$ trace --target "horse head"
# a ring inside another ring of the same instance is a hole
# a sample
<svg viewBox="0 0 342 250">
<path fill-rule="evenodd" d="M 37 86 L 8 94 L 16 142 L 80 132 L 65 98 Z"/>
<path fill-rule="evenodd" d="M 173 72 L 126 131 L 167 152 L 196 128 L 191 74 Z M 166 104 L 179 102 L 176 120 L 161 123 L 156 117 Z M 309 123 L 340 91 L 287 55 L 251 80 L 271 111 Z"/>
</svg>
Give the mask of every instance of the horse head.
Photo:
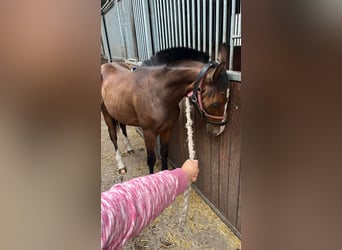
<svg viewBox="0 0 342 250">
<path fill-rule="evenodd" d="M 208 62 L 210 63 L 205 64 L 201 71 L 199 77 L 197 78 L 198 84 L 195 80 L 194 89 L 191 98 L 191 100 L 195 105 L 198 109 L 202 117 L 206 120 L 206 124 L 207 132 L 212 135 L 217 136 L 221 134 L 224 130 L 228 119 L 227 114 L 227 108 L 229 96 L 229 91 L 228 87 L 229 83 L 228 76 L 226 72 L 224 63 Z"/>
</svg>

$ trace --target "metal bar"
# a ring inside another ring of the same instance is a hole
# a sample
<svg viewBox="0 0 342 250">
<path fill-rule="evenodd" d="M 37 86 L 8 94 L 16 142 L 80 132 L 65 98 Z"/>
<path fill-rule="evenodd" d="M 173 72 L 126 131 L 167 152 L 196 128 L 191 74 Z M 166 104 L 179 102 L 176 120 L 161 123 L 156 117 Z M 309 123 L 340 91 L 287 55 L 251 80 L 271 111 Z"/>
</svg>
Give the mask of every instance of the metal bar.
<svg viewBox="0 0 342 250">
<path fill-rule="evenodd" d="M 234 15 L 235 19 L 235 28 L 234 26 L 235 30 L 234 28 L 234 34 L 235 36 L 238 35 L 238 18 L 237 14 Z M 234 43 L 235 42 L 234 44 L 236 47 L 237 43 L 237 39 L 234 39 Z"/>
<path fill-rule="evenodd" d="M 227 13 L 228 15 L 228 4 L 227 0 L 224 0 L 223 7 L 223 24 L 222 39 L 222 43 L 228 42 L 227 41 L 227 33 L 228 17 Z"/>
<path fill-rule="evenodd" d="M 150 1 L 153 3 L 155 10 L 155 14 L 154 18 L 157 31 L 156 38 L 155 36 L 156 41 L 156 45 L 154 53 L 155 52 L 160 50 L 160 41 L 161 33 L 159 25 L 159 20 L 158 16 L 159 18 L 158 10 L 159 12 L 158 7 L 158 1 Z"/>
<path fill-rule="evenodd" d="M 153 7 L 153 12 L 151 20 L 152 22 L 152 27 L 153 33 L 152 35 L 154 39 L 154 43 L 153 52 L 154 53 L 160 49 L 158 49 L 159 45 L 158 42 L 159 32 L 157 23 L 157 19 L 156 2 L 154 1 L 150 1 L 150 5 L 154 6 Z"/>
<path fill-rule="evenodd" d="M 141 1 L 137 1 L 138 5 L 139 16 L 139 20 L 140 20 L 138 24 L 140 28 L 141 33 L 140 33 L 142 44 L 141 46 L 142 50 L 142 58 L 141 56 L 140 60 L 144 60 L 148 57 L 147 54 L 147 48 L 146 44 L 147 42 L 145 36 L 144 18 L 142 17 L 144 16 L 143 12 L 143 8 L 142 1 L 140 0 Z"/>
<path fill-rule="evenodd" d="M 168 7 L 169 0 L 165 0 L 165 9 L 164 13 L 165 21 L 165 27 L 167 38 L 166 40 L 167 44 L 168 49 L 171 45 L 171 35 L 170 30 L 169 13 Z"/>
<path fill-rule="evenodd" d="M 133 51 L 134 58 L 138 59 L 138 52 L 137 35 L 137 31 L 135 26 L 134 17 L 134 11 L 133 7 L 132 0 L 128 1 L 127 0 L 128 6 L 128 10 L 130 22 L 130 27 L 129 29 L 131 30 L 132 42 Z"/>
<path fill-rule="evenodd" d="M 151 57 L 153 53 L 152 52 L 152 47 L 151 34 L 150 25 L 148 9 L 148 5 L 147 0 L 143 0 L 142 2 L 143 8 L 145 29 L 146 47 L 147 53 L 147 57 L 144 59 L 147 59 Z"/>
<path fill-rule="evenodd" d="M 204 38 L 203 43 L 203 51 L 206 51 L 206 39 L 207 41 L 206 37 L 207 39 L 206 34 L 206 24 L 207 26 L 206 17 L 206 0 L 203 0 L 203 40 Z"/>
<path fill-rule="evenodd" d="M 141 54 L 143 53 L 142 48 L 141 31 L 141 26 L 139 25 L 140 21 L 139 4 L 140 3 L 136 0 L 133 0 L 133 4 L 135 11 L 135 26 L 137 31 L 137 35 L 138 51 L 138 56 L 139 60 L 142 60 L 143 55 Z"/>
<path fill-rule="evenodd" d="M 160 34 L 159 40 L 160 46 L 160 50 L 164 49 L 165 48 L 164 43 L 164 31 L 163 24 L 162 11 L 161 13 L 162 8 L 161 4 L 161 0 L 157 0 L 158 6 L 157 4 L 158 14 L 158 22 Z"/>
<path fill-rule="evenodd" d="M 124 57 L 127 57 L 127 53 L 125 43 L 125 39 L 122 28 L 122 23 L 120 13 L 119 4 L 117 1 L 116 6 L 117 12 L 119 25 L 119 29 L 121 37 L 122 47 L 122 49 L 124 53 Z"/>
<path fill-rule="evenodd" d="M 140 56 L 140 45 L 139 38 L 140 40 L 139 35 L 140 37 L 139 27 L 137 25 L 137 20 L 138 16 L 137 13 L 137 9 L 136 9 L 137 7 L 135 3 L 135 0 L 132 0 L 133 19 L 133 21 L 135 32 L 135 39 L 137 43 L 137 57 L 139 60 Z"/>
<path fill-rule="evenodd" d="M 200 33 L 201 25 L 201 19 L 200 8 L 201 2 L 199 1 L 197 1 L 197 49 L 200 50 L 201 50 L 200 44 L 201 42 L 201 34 L 200 36 L 201 32 Z"/>
<path fill-rule="evenodd" d="M 210 0 L 209 5 L 209 56 L 211 61 L 212 57 L 212 45 L 213 29 L 212 30 L 213 23 L 213 0 Z"/>
<path fill-rule="evenodd" d="M 241 46 L 241 13 L 239 13 L 238 16 L 238 35 L 240 36 L 238 40 L 239 41 L 238 45 Z"/>
<path fill-rule="evenodd" d="M 182 0 L 182 5 L 183 9 L 182 7 L 183 25 L 183 46 L 186 47 L 186 23 L 185 14 L 186 16 L 185 11 L 185 0 Z"/>
<path fill-rule="evenodd" d="M 241 83 L 241 73 L 240 71 L 236 71 L 228 70 L 225 72 L 227 72 L 229 80 L 236 81 L 240 81 Z"/>
<path fill-rule="evenodd" d="M 168 5 L 167 3 L 168 9 L 168 21 L 170 32 L 169 30 L 171 37 L 170 39 L 171 47 L 174 47 L 175 43 L 174 30 L 174 23 L 173 19 L 172 2 L 168 1 L 167 0 Z"/>
<path fill-rule="evenodd" d="M 167 46 L 166 41 L 167 43 L 166 38 L 166 34 L 165 23 L 164 8 L 164 3 L 163 1 L 165 0 L 161 0 L 160 5 L 160 15 L 162 22 L 161 21 L 163 33 L 162 39 L 163 41 L 163 48 L 164 50 Z"/>
<path fill-rule="evenodd" d="M 101 11 L 105 9 L 111 0 L 106 0 L 106 1 L 102 7 L 101 6 Z"/>
<path fill-rule="evenodd" d="M 239 14 L 239 31 L 240 39 L 239 37 L 240 44 L 239 42 L 240 46 L 242 45 L 241 42 L 241 36 L 242 38 L 241 33 L 242 24 L 241 19 L 241 11 Z M 241 1 L 240 4 L 241 6 Z"/>
<path fill-rule="evenodd" d="M 101 14 L 103 15 L 107 13 L 114 5 L 114 0 L 110 0 L 108 1 L 102 6 L 101 10 Z"/>
<path fill-rule="evenodd" d="M 139 10 L 139 6 L 137 2 L 137 0 L 133 0 L 134 17 L 134 21 L 136 29 L 136 34 L 138 49 L 138 59 L 141 60 L 142 60 L 143 55 L 143 51 L 142 46 L 143 42 L 141 38 L 141 26 L 138 24 L 141 22 L 140 19 Z"/>
<path fill-rule="evenodd" d="M 171 5 L 170 1 L 167 1 L 167 20 L 168 26 L 169 32 L 168 30 L 169 34 L 170 38 L 169 37 L 170 43 L 170 47 L 173 47 L 174 45 L 174 37 L 172 23 L 172 16 Z"/>
<path fill-rule="evenodd" d="M 181 15 L 182 17 L 181 12 L 181 2 L 182 1 L 178 0 L 178 23 L 179 39 L 179 46 L 182 46 L 183 45 L 182 32 L 182 20 Z"/>
<path fill-rule="evenodd" d="M 139 20 L 137 24 L 138 24 L 140 31 L 139 38 L 140 36 L 141 46 L 141 53 L 140 60 L 144 60 L 144 59 L 146 56 L 145 50 L 146 42 L 144 38 L 144 28 L 142 14 L 142 10 L 141 1 L 137 0 L 136 1 L 138 14 L 138 18 Z"/>
<path fill-rule="evenodd" d="M 175 36 L 175 46 L 178 47 L 179 45 L 179 41 L 178 43 L 179 39 L 178 32 L 179 27 L 177 15 L 178 11 L 177 8 L 177 4 L 175 3 L 178 3 L 174 0 L 173 3 L 174 4 L 173 7 L 174 20 Z"/>
<path fill-rule="evenodd" d="M 158 30 L 156 22 L 156 7 L 155 1 L 149 0 L 148 0 L 149 2 L 150 9 L 151 13 L 151 24 L 152 32 L 151 36 L 152 40 L 152 54 L 156 54 L 154 53 L 157 51 L 158 43 L 157 45 L 157 40 L 159 36 L 158 35 Z"/>
<path fill-rule="evenodd" d="M 161 38 L 162 44 L 162 48 L 163 50 L 166 46 L 166 41 L 165 36 L 166 38 L 165 31 L 164 23 L 163 8 L 163 0 L 159 0 L 159 15 L 161 27 L 162 34 Z"/>
<path fill-rule="evenodd" d="M 218 56 L 219 40 L 219 32 L 220 26 L 219 26 L 222 22 L 221 23 L 219 19 L 220 17 L 220 1 L 216 1 L 216 18 L 215 23 L 216 21 L 215 36 L 215 60 L 217 60 Z"/>
<path fill-rule="evenodd" d="M 169 46 L 169 38 L 167 26 L 166 10 L 166 1 L 167 1 L 169 0 L 165 0 L 161 1 L 163 2 L 163 10 L 162 15 L 164 19 L 164 27 L 165 33 L 164 31 L 165 39 L 164 37 L 165 41 L 165 48 L 168 48 Z"/>
<path fill-rule="evenodd" d="M 195 0 L 192 0 L 192 5 L 191 3 L 192 7 L 191 5 L 192 9 L 192 13 L 191 11 L 192 15 L 192 48 L 196 48 L 196 23 L 195 14 L 196 10 L 195 5 Z"/>
<path fill-rule="evenodd" d="M 235 0 L 231 0 L 231 16 L 230 21 L 231 19 L 230 36 L 230 46 L 229 63 L 229 70 L 232 70 L 233 66 L 233 56 L 234 50 L 232 33 L 234 30 L 235 23 L 234 21 L 235 9 L 236 4 Z"/>
<path fill-rule="evenodd" d="M 190 0 L 187 0 L 187 25 L 188 41 L 188 47 L 191 48 L 191 33 L 190 18 Z"/>
<path fill-rule="evenodd" d="M 172 42 L 172 47 L 176 46 L 175 45 L 175 41 L 174 20 L 173 15 L 174 15 L 173 11 L 174 13 L 172 1 L 168 1 L 169 9 L 169 20 L 171 32 L 171 39 L 170 39 Z"/>
<path fill-rule="evenodd" d="M 155 18 L 156 25 L 158 32 L 158 34 L 156 38 L 156 49 L 155 53 L 156 52 L 158 51 L 161 50 L 161 31 L 160 26 L 159 9 L 159 5 L 158 1 L 154 1 L 156 13 Z"/>
<path fill-rule="evenodd" d="M 124 29 L 123 29 L 126 45 L 125 43 L 126 52 L 126 56 L 129 57 L 134 57 L 134 49 L 132 36 L 131 27 L 131 13 L 128 12 L 129 6 L 130 1 L 123 1 L 121 5 L 123 17 L 122 17 L 124 21 L 123 24 Z M 130 23 L 130 27 L 128 27 L 129 25 Z M 126 4 L 126 8 L 125 6 Z"/>
<path fill-rule="evenodd" d="M 108 35 L 107 27 L 105 19 L 105 17 L 106 16 L 102 15 L 104 27 L 106 40 L 107 44 L 108 54 L 109 52 L 108 62 L 112 62 L 112 56 L 110 46 Z"/>
<path fill-rule="evenodd" d="M 124 5 L 126 3 L 122 2 L 118 7 L 121 9 L 120 14 L 122 22 L 122 26 L 123 32 L 125 39 L 125 47 L 124 45 L 126 52 L 126 58 L 127 58 L 129 53 L 128 53 L 130 45 L 130 38 L 126 35 L 129 33 L 125 31 L 127 31 L 127 22 L 125 10 Z M 117 4 L 119 4 L 118 2 Z"/>
</svg>

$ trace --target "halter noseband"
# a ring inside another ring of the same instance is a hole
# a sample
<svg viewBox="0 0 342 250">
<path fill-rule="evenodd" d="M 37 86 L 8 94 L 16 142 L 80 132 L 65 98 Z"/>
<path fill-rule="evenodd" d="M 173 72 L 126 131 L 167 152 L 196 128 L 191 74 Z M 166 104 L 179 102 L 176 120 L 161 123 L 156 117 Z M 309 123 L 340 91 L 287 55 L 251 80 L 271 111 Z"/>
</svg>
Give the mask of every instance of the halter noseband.
<svg viewBox="0 0 342 250">
<path fill-rule="evenodd" d="M 223 113 L 225 114 L 221 116 L 210 115 L 204 110 L 202 102 L 201 89 L 204 79 L 204 77 L 209 69 L 213 67 L 215 67 L 219 64 L 216 62 L 208 62 L 208 63 L 204 65 L 194 82 L 194 87 L 193 91 L 189 92 L 187 96 L 188 96 L 191 102 L 197 109 L 202 117 L 204 117 L 207 123 L 210 123 L 214 125 L 220 125 L 218 126 L 225 125 L 228 121 L 227 117 L 227 113 Z M 212 121 L 207 118 L 217 119 L 218 120 L 223 120 L 220 122 Z"/>
</svg>

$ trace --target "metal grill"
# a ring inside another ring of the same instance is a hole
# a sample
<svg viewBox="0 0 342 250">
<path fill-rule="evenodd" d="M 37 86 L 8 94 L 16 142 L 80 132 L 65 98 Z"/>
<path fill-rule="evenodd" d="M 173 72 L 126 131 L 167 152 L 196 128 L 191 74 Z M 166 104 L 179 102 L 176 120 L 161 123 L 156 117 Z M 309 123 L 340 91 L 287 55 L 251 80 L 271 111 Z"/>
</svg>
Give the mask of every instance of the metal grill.
<svg viewBox="0 0 342 250">
<path fill-rule="evenodd" d="M 236 6 L 236 0 L 176 0 L 172 1 L 166 0 L 124 0 L 126 1 L 109 0 L 102 13 L 103 18 L 101 24 L 102 50 L 103 56 L 110 59 L 134 59 L 137 61 L 143 61 L 149 59 L 152 55 L 161 50 L 173 47 L 182 46 L 188 47 L 208 52 L 211 60 L 217 60 L 220 43 L 229 43 L 231 48 L 230 57 L 230 69 L 232 69 L 233 46 L 241 46 L 241 25 L 240 0 Z"/>
</svg>

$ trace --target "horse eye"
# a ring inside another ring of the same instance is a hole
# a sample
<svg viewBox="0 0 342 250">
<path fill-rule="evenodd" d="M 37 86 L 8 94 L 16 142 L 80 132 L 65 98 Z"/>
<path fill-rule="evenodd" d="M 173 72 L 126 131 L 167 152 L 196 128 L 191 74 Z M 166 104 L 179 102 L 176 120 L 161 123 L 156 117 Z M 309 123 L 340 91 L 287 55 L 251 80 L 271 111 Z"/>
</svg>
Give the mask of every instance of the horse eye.
<svg viewBox="0 0 342 250">
<path fill-rule="evenodd" d="M 221 105 L 218 103 L 212 103 L 211 105 L 210 103 L 210 108 L 217 108 Z"/>
</svg>

